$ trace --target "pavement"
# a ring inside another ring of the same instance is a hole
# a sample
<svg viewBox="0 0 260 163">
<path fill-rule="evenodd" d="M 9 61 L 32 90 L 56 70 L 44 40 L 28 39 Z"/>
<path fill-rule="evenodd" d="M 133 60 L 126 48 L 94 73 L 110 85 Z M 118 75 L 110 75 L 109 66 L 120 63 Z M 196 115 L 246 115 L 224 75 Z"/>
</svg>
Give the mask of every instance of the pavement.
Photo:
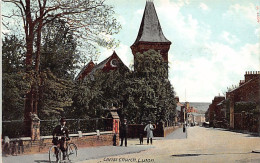
<svg viewBox="0 0 260 163">
<path fill-rule="evenodd" d="M 101 158 L 105 158 L 113 156 L 123 155 L 127 154 L 136 153 L 150 149 L 155 147 L 152 145 L 147 145 L 146 142 L 147 138 L 144 138 L 144 144 L 142 145 L 139 144 L 139 139 L 128 139 L 128 145 L 127 147 L 123 146 L 103 146 L 97 147 L 79 148 L 78 152 L 78 156 L 77 158 L 73 160 L 73 162 L 77 162 L 88 161 L 97 159 Z M 40 154 L 22 155 L 14 156 L 2 157 L 3 161 L 3 163 L 24 163 L 44 163 L 48 162 L 48 153 L 43 153 L 45 154 Z M 179 129 L 168 136 L 171 136 L 166 138 L 175 138 L 177 139 L 186 138 L 186 134 L 181 132 Z M 152 142 L 159 140 L 166 139 L 164 138 L 155 137 Z"/>
<path fill-rule="evenodd" d="M 72 162 L 85 163 L 98 163 L 123 162 L 121 163 L 140 162 L 146 163 L 150 162 L 155 163 L 190 162 L 197 163 L 220 162 L 260 162 L 260 137 L 254 136 L 247 134 L 232 132 L 216 128 L 192 127 L 188 127 L 186 133 L 182 133 L 182 127 L 176 130 L 165 138 L 154 137 L 153 141 L 153 145 L 146 145 L 146 137 L 144 140 L 144 145 L 139 145 L 139 139 L 128 139 L 128 147 L 120 146 L 108 146 L 96 147 L 80 148 L 78 152 L 78 157 Z M 43 154 L 25 155 L 4 157 L 2 158 L 4 163 L 14 163 L 18 162 L 39 163 L 48 162 L 48 154 Z"/>
</svg>

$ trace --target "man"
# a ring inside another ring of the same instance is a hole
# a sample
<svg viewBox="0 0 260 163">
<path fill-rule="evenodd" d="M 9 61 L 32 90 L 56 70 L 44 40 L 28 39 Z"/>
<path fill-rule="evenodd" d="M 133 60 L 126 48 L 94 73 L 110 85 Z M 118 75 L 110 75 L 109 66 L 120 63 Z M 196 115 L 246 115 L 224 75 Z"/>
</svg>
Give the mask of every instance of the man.
<svg viewBox="0 0 260 163">
<path fill-rule="evenodd" d="M 149 138 L 152 145 L 153 132 L 154 128 L 152 124 L 151 125 L 151 121 L 149 121 L 149 125 L 148 123 L 144 129 L 144 131 L 147 131 L 147 146 L 149 143 Z"/>
<path fill-rule="evenodd" d="M 69 133 L 67 127 L 65 126 L 66 122 L 67 121 L 63 118 L 61 118 L 60 121 L 60 125 L 57 125 L 53 131 L 52 136 L 53 134 L 53 141 L 52 141 L 54 145 L 56 145 L 60 144 L 60 149 L 63 153 L 63 160 L 67 159 L 66 158 L 65 151 L 66 151 L 64 146 L 65 142 L 66 141 L 70 140 L 69 135 Z M 58 162 L 58 150 L 55 147 L 56 158 Z M 60 139 L 57 137 L 61 137 Z"/>
<path fill-rule="evenodd" d="M 128 128 L 127 121 L 125 118 L 123 124 L 121 124 L 120 131 L 121 145 L 120 146 L 124 145 L 123 144 L 123 140 L 125 139 L 125 145 L 127 148 L 127 140 Z"/>
</svg>

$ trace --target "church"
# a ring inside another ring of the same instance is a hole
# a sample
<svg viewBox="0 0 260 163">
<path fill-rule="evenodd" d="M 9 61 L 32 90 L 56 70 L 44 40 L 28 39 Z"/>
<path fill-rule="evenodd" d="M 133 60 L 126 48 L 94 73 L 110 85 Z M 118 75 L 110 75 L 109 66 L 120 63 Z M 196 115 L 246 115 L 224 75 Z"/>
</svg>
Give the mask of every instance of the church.
<svg viewBox="0 0 260 163">
<path fill-rule="evenodd" d="M 137 37 L 135 41 L 131 47 L 132 53 L 134 56 L 134 68 L 136 64 L 136 55 L 138 55 L 138 53 L 142 53 L 149 50 L 150 49 L 152 49 L 156 51 L 162 56 L 163 60 L 164 61 L 167 68 L 167 73 L 168 71 L 168 52 L 170 48 L 171 42 L 164 36 L 156 11 L 154 4 L 152 1 L 146 1 L 146 4 L 143 15 L 139 30 Z M 87 76 L 92 74 L 96 71 L 98 70 L 102 70 L 103 72 L 107 72 L 118 69 L 117 68 L 119 63 L 124 65 L 126 67 L 115 51 L 114 50 L 113 54 L 99 64 L 95 64 L 92 60 L 85 66 L 84 67 L 77 76 L 75 80 L 82 80 Z"/>
</svg>

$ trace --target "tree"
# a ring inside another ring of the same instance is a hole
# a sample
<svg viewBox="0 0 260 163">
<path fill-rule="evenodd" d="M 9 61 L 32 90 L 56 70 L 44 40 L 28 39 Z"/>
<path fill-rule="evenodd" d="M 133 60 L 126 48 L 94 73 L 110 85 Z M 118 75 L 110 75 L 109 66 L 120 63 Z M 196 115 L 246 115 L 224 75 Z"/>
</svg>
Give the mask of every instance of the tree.
<svg viewBox="0 0 260 163">
<path fill-rule="evenodd" d="M 172 86 L 167 78 L 167 67 L 165 67 L 165 63 L 163 59 L 159 53 L 154 50 L 149 50 L 142 54 L 138 53 L 136 56 L 136 70 L 134 71 L 134 75 L 135 82 L 131 84 L 133 85 L 135 89 L 131 90 L 134 94 L 134 97 L 132 94 L 132 98 L 135 98 L 136 104 L 136 109 L 139 109 L 139 116 L 137 122 L 140 123 L 149 120 L 156 121 L 158 122 L 162 120 L 164 121 L 168 120 L 174 116 L 176 105 L 174 99 L 174 91 Z"/>
<path fill-rule="evenodd" d="M 26 96 L 25 113 L 25 120 L 29 119 L 29 113 L 32 112 L 37 114 L 37 110 L 39 97 L 39 86 L 40 82 L 39 73 L 41 53 L 42 33 L 43 27 L 57 19 L 64 20 L 71 30 L 73 30 L 75 36 L 84 39 L 84 46 L 88 47 L 86 52 L 92 52 L 96 49 L 97 45 L 108 47 L 112 47 L 115 43 L 114 39 L 113 39 L 108 36 L 118 32 L 120 26 L 117 21 L 113 16 L 114 12 L 112 7 L 105 4 L 105 0 L 98 0 L 94 1 L 90 0 L 62 0 L 64 1 L 56 0 L 40 0 L 36 1 L 32 0 L 3 0 L 3 2 L 14 4 L 17 10 L 10 16 L 4 15 L 5 18 L 12 17 L 18 17 L 22 18 L 23 25 L 26 44 L 25 63 L 27 72 L 29 73 L 33 72 L 33 77 L 35 82 Z M 27 127 L 31 125 L 28 123 Z"/>
<path fill-rule="evenodd" d="M 19 72 L 17 73 L 3 73 L 3 80 L 2 78 L 3 83 L 2 88 L 3 88 L 2 105 L 2 110 L 3 120 L 21 120 L 23 119 L 24 103 L 26 93 L 30 86 L 30 80 L 26 73 Z"/>
<path fill-rule="evenodd" d="M 2 65 L 3 73 L 16 73 L 20 71 L 23 71 L 24 67 L 23 60 L 24 60 L 25 46 L 23 43 L 23 41 L 16 37 L 18 36 L 14 35 L 8 35 L 3 38 L 2 54 Z"/>
<path fill-rule="evenodd" d="M 54 20 L 54 21 L 50 23 L 43 28 L 43 32 L 42 34 L 43 39 L 41 53 L 44 55 L 41 55 L 41 61 L 40 70 L 43 71 L 49 69 L 56 77 L 66 79 L 73 79 L 75 75 L 75 71 L 78 67 L 77 64 L 80 63 L 80 57 L 78 51 L 76 50 L 77 44 L 76 40 L 73 35 L 73 33 L 66 24 L 63 20 Z"/>
<path fill-rule="evenodd" d="M 20 17 L 22 19 L 24 27 L 24 31 L 26 42 L 26 65 L 31 67 L 34 62 L 35 66 L 35 70 L 38 71 L 39 70 L 40 60 L 42 29 L 48 24 L 58 19 L 63 20 L 66 24 L 73 32 L 76 37 L 84 39 L 84 44 L 82 45 L 89 48 L 85 49 L 86 54 L 96 52 L 97 45 L 107 47 L 112 47 L 116 43 L 114 39 L 109 37 L 111 35 L 118 32 L 121 27 L 113 16 L 114 12 L 113 7 L 105 4 L 105 0 L 98 0 L 94 1 L 88 0 L 80 0 L 76 1 L 72 0 L 66 0 L 62 1 L 58 0 L 41 0 L 37 1 L 29 0 L 3 0 L 3 2 L 10 3 L 15 5 L 16 9 L 11 16 L 3 15 L 5 19 L 6 18 Z M 33 56 L 35 52 L 35 59 L 33 63 Z M 34 50 L 34 44 L 35 46 L 36 50 Z"/>
<path fill-rule="evenodd" d="M 66 117 L 70 117 L 75 116 L 78 118 L 92 118 L 97 117 L 98 119 L 101 115 L 96 113 L 101 111 L 102 108 L 103 110 L 104 98 L 103 99 L 102 85 L 103 81 L 104 83 L 103 76 L 107 74 L 100 73 L 96 72 L 94 76 L 96 80 L 93 80 L 89 77 L 85 80 L 81 82 L 76 82 L 74 88 L 75 92 L 72 97 L 73 101 L 72 107 L 67 109 L 66 113 Z"/>
<path fill-rule="evenodd" d="M 46 70 L 46 71 L 40 73 L 41 83 L 40 87 L 39 88 L 40 99 L 41 99 L 39 103 L 38 115 L 40 119 L 57 119 L 57 117 L 61 117 L 64 112 L 64 108 L 69 107 L 71 106 L 72 102 L 72 97 L 74 92 L 73 89 L 73 84 L 72 80 L 61 79 L 56 77 L 50 70 Z"/>
<path fill-rule="evenodd" d="M 29 76 L 25 73 L 24 72 L 23 59 L 24 49 L 24 45 L 22 42 L 22 40 L 18 39 L 16 35 L 7 35 L 3 38 L 2 55 L 2 63 L 3 73 L 2 77 L 3 77 L 2 81 L 3 83 L 2 87 L 3 91 L 2 106 L 3 120 L 18 120 L 18 119 L 22 120 L 23 118 L 23 111 L 24 105 L 25 95 L 31 83 L 30 84 Z"/>
</svg>

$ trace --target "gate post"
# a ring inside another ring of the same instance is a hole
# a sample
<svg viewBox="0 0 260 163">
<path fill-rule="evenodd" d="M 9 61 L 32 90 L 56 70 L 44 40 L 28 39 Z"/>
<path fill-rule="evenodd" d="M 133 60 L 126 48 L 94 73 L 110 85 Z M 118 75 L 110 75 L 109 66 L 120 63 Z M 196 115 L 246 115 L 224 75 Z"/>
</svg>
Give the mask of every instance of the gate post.
<svg viewBox="0 0 260 163">
<path fill-rule="evenodd" d="M 40 140 L 40 120 L 37 115 L 37 114 L 30 113 L 32 114 L 30 114 L 31 126 L 31 138 L 33 141 L 36 140 Z"/>
<path fill-rule="evenodd" d="M 113 133 L 115 137 L 116 135 L 116 144 L 119 144 L 119 131 L 120 133 L 119 128 L 119 124 L 120 122 L 119 117 L 117 111 L 118 110 L 114 107 L 113 106 L 110 110 L 111 116 L 112 114 L 113 122 Z"/>
</svg>

